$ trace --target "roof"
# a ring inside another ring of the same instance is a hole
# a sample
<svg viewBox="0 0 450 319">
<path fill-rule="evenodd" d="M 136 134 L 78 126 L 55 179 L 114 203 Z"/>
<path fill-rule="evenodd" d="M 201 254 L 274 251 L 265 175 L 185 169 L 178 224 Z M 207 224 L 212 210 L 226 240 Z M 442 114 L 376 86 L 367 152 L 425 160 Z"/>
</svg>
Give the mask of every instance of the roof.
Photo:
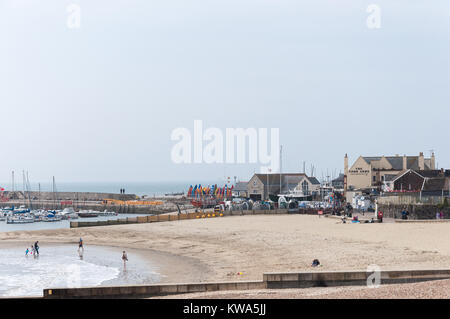
<svg viewBox="0 0 450 319">
<path fill-rule="evenodd" d="M 284 173 L 286 174 L 281 174 L 282 184 L 298 184 L 298 182 L 307 174 L 301 173 Z M 279 173 L 276 173 L 272 174 L 255 174 L 261 181 L 265 186 L 268 182 L 269 184 L 270 185 L 275 184 L 275 185 L 280 183 L 280 175 Z"/>
<path fill-rule="evenodd" d="M 310 184 L 316 185 L 320 185 L 320 183 L 317 179 L 316 177 L 305 177 L 312 183 Z"/>
<path fill-rule="evenodd" d="M 403 170 L 403 156 L 385 156 L 386 159 L 390 164 L 394 170 Z M 411 169 L 418 170 L 419 168 L 418 161 L 419 163 L 419 156 L 406 156 L 406 159 L 407 169 Z M 383 158 L 379 156 L 375 156 L 377 157 L 363 157 L 364 160 L 369 164 L 374 161 L 379 161 Z M 425 169 L 430 169 L 431 165 L 431 159 L 428 158 L 424 158 L 424 163 Z"/>
<path fill-rule="evenodd" d="M 384 175 L 385 177 L 384 181 L 385 180 L 387 182 L 393 181 L 398 175 L 394 174 L 388 174 Z"/>
<path fill-rule="evenodd" d="M 437 177 L 450 177 L 450 170 L 417 170 L 416 172 L 418 173 L 424 177 L 430 178 Z"/>
<path fill-rule="evenodd" d="M 444 189 L 445 189 L 446 182 L 446 178 L 442 177 L 440 178 L 428 178 L 426 179 L 422 190 L 425 191 L 440 191 Z"/>
<path fill-rule="evenodd" d="M 344 174 L 342 173 L 340 173 L 338 177 L 332 180 L 332 182 L 343 182 L 344 180 Z"/>
<path fill-rule="evenodd" d="M 421 178 L 424 179 L 424 175 L 423 177 L 417 170 L 409 169 L 407 170 L 406 170 L 402 172 L 401 172 L 392 179 L 391 181 L 395 181 L 399 179 L 405 175 L 409 173 L 413 173 L 417 175 Z"/>
</svg>

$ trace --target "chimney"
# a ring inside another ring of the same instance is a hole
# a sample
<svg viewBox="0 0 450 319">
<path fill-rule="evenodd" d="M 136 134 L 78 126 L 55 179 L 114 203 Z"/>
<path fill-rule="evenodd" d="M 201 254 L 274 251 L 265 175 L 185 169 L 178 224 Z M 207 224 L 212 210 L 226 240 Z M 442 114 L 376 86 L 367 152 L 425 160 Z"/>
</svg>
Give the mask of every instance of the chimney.
<svg viewBox="0 0 450 319">
<path fill-rule="evenodd" d="M 418 162 L 419 170 L 425 170 L 424 157 L 423 151 L 422 153 L 421 151 L 419 155 Z"/>
<path fill-rule="evenodd" d="M 348 158 L 347 154 L 345 154 L 344 161 L 344 191 L 348 190 L 347 189 L 347 184 L 348 168 Z"/>
<path fill-rule="evenodd" d="M 403 170 L 407 170 L 407 157 L 405 154 L 403 157 Z"/>
<path fill-rule="evenodd" d="M 434 152 L 432 152 L 431 159 L 431 169 L 434 170 L 436 169 L 436 165 L 435 156 Z"/>
<path fill-rule="evenodd" d="M 344 161 L 344 174 L 347 175 L 348 175 L 348 158 L 347 154 L 345 154 Z"/>
</svg>

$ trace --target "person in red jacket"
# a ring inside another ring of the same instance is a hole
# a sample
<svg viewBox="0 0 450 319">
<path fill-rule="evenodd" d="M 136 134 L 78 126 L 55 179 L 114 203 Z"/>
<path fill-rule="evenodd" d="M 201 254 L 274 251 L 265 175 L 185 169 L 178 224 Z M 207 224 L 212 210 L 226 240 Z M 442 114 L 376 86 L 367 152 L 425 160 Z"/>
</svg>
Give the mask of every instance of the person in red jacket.
<svg viewBox="0 0 450 319">
<path fill-rule="evenodd" d="M 381 222 L 383 221 L 383 212 L 381 211 L 379 211 L 377 215 L 378 221 Z"/>
</svg>

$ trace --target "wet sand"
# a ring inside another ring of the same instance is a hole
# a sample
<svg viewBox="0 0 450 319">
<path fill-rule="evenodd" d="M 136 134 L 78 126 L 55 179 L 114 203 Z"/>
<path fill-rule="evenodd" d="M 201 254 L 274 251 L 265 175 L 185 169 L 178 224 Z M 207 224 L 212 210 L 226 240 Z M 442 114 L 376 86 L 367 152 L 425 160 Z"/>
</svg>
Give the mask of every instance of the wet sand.
<svg viewBox="0 0 450 319">
<path fill-rule="evenodd" d="M 396 223 L 354 224 L 342 224 L 339 220 L 315 216 L 293 215 L 255 215 L 154 223 L 24 232 L 0 233 L 1 242 L 39 240 L 43 245 L 49 243 L 76 243 L 79 237 L 83 238 L 86 244 L 101 245 L 138 250 L 140 254 L 159 266 L 164 277 L 162 282 L 189 282 L 251 280 L 261 280 L 264 272 L 283 271 L 311 271 L 311 261 L 316 258 L 320 260 L 322 266 L 313 270 L 365 270 L 368 265 L 375 264 L 383 269 L 420 269 L 449 268 L 450 262 L 450 223 L 434 224 L 400 224 Z"/>
</svg>

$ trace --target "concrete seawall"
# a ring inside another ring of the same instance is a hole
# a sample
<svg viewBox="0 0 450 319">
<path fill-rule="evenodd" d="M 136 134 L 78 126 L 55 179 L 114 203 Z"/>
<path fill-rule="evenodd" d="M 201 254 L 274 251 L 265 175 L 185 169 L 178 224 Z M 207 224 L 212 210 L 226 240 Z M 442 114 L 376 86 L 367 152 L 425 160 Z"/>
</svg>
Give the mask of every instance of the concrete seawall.
<svg viewBox="0 0 450 319">
<path fill-rule="evenodd" d="M 267 273 L 263 275 L 263 281 L 242 281 L 232 282 L 190 283 L 155 285 L 143 285 L 103 287 L 70 288 L 44 289 L 44 298 L 53 298 L 57 299 L 74 298 L 142 298 L 154 296 L 189 293 L 199 292 L 266 289 L 300 288 L 356 285 L 367 285 L 367 280 L 374 273 L 363 271 L 338 271 L 334 272 L 311 272 Z M 435 270 L 405 270 L 383 271 L 379 273 L 381 281 L 380 284 L 405 283 L 410 283 L 423 281 L 447 279 L 450 279 L 450 269 L 439 269 Z"/>
<path fill-rule="evenodd" d="M 323 272 L 281 273 L 267 273 L 263 275 L 266 286 L 269 289 L 294 288 L 325 287 L 355 285 L 353 286 L 366 285 L 369 278 L 375 272 L 359 271 L 336 271 L 334 272 Z M 379 271 L 380 284 L 410 283 L 422 281 L 446 279 L 450 279 L 450 269 L 439 269 L 437 270 L 401 270 Z"/>
</svg>

